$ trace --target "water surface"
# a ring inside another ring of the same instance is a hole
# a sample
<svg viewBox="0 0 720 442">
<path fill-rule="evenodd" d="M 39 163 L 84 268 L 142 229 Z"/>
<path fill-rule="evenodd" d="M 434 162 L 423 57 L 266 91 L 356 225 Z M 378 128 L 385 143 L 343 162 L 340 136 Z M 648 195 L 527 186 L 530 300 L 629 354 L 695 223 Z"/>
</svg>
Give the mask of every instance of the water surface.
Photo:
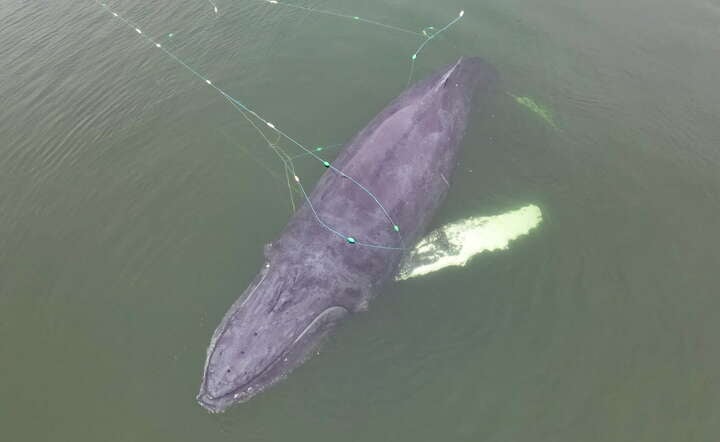
<svg viewBox="0 0 720 442">
<path fill-rule="evenodd" d="M 445 24 L 464 8 L 465 18 L 423 50 L 415 69 L 418 77 L 462 55 L 482 55 L 498 68 L 504 83 L 492 110 L 474 117 L 450 195 L 434 225 L 536 205 L 542 209 L 543 224 L 506 250 L 478 256 L 469 265 L 389 285 L 365 313 L 346 323 L 316 357 L 275 388 L 221 416 L 209 415 L 195 403 L 206 345 L 217 322 L 262 265 L 262 246 L 276 237 L 291 213 L 281 165 L 230 104 L 90 1 L 5 1 L 0 4 L 0 440 L 18 441 L 517 441 L 714 441 L 720 433 L 720 301 L 718 295 L 720 259 L 720 131 L 717 124 L 720 113 L 720 4 L 715 0 L 500 1 L 313 0 L 299 4 L 357 15 L 414 30 Z M 217 17 L 208 1 L 120 0 L 109 3 L 219 85 L 309 145 L 343 143 L 405 87 L 411 55 L 422 39 L 390 30 L 249 0 L 219 1 Z M 510 95 L 528 98 L 551 114 L 556 128 Z M 322 172 L 313 161 L 297 160 L 298 170 L 311 181 Z"/>
</svg>

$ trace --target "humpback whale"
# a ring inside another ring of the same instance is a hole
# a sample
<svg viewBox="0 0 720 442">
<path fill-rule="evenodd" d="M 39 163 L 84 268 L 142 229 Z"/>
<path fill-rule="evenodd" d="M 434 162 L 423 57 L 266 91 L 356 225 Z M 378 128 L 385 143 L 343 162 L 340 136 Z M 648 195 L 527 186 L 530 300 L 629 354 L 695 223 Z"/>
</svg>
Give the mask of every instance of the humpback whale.
<svg viewBox="0 0 720 442">
<path fill-rule="evenodd" d="M 286 376 L 311 356 L 323 339 L 346 316 L 366 309 L 383 284 L 395 276 L 400 262 L 427 229 L 434 213 L 445 198 L 471 110 L 494 91 L 498 76 L 496 70 L 484 60 L 474 57 L 463 57 L 410 87 L 394 100 L 348 143 L 334 162 L 323 164 L 328 168 L 304 203 L 294 214 L 278 239 L 265 247 L 265 263 L 247 289 L 229 309 L 213 334 L 208 348 L 197 401 L 210 412 L 221 412 L 233 404 L 246 401 Z"/>
</svg>

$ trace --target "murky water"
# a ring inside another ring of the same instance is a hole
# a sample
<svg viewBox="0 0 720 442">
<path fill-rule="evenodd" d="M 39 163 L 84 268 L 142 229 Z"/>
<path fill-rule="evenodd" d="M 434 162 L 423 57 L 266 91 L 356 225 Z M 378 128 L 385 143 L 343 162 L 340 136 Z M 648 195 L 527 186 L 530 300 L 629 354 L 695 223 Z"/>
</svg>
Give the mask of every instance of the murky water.
<svg viewBox="0 0 720 442">
<path fill-rule="evenodd" d="M 290 215 L 289 194 L 280 162 L 230 104 L 91 1 L 2 1 L 0 8 L 0 440 L 17 441 L 512 441 L 715 441 L 720 433 L 720 275 L 720 128 L 720 4 L 717 0 L 501 1 L 312 1 L 297 4 L 350 14 L 414 30 L 444 25 L 464 9 L 464 19 L 425 47 L 415 66 L 416 78 L 462 55 L 482 55 L 497 67 L 504 82 L 492 112 L 474 118 L 449 199 L 435 220 L 437 226 L 469 217 L 488 216 L 536 204 L 542 211 L 542 224 L 504 250 L 477 256 L 468 265 L 389 285 L 366 313 L 349 320 L 316 357 L 278 386 L 223 415 L 209 415 L 194 402 L 207 343 L 215 325 L 261 266 L 263 244 L 274 239 Z M 310 146 L 345 142 L 405 87 L 411 55 L 423 40 L 412 34 L 251 0 L 210 2 L 117 0 L 109 4 L 233 96 L 242 100 Z M 301 157 L 296 166 L 309 180 L 323 171 Z"/>
</svg>

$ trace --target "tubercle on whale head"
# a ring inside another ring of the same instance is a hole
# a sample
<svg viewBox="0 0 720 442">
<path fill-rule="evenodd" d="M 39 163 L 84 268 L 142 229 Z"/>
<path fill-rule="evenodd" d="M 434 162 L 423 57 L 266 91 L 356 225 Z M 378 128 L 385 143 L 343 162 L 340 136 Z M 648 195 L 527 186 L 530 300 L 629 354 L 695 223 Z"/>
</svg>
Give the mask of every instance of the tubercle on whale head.
<svg viewBox="0 0 720 442">
<path fill-rule="evenodd" d="M 211 378 L 217 370 L 212 369 L 213 365 L 208 366 L 210 372 L 206 373 L 200 391 L 197 396 L 198 403 L 210 412 L 215 413 L 223 412 L 233 404 L 245 402 L 285 377 L 294 369 L 308 359 L 319 346 L 324 338 L 340 320 L 349 313 L 344 307 L 334 306 L 323 311 L 301 331 L 299 335 L 273 360 L 268 363 L 256 376 L 244 382 L 232 383 L 232 381 L 215 380 Z"/>
<path fill-rule="evenodd" d="M 285 269 L 264 269 L 247 290 L 245 296 L 230 309 L 214 334 L 208 351 L 200 389 L 197 398 L 198 403 L 210 412 L 221 412 L 233 404 L 246 401 L 283 378 L 310 357 L 326 335 L 342 319 L 349 314 L 349 309 L 344 306 L 334 304 L 332 299 L 317 292 L 328 288 Z M 314 292 L 317 298 L 310 296 Z"/>
</svg>

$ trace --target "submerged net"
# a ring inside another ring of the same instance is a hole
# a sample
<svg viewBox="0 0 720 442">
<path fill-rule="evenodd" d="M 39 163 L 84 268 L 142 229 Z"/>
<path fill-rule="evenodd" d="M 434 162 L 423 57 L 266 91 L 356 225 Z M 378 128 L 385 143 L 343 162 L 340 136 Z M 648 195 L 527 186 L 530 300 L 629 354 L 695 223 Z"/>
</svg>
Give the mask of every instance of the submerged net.
<svg viewBox="0 0 720 442">
<path fill-rule="evenodd" d="M 310 209 L 317 223 L 329 232 L 350 244 L 365 247 L 393 250 L 404 250 L 401 228 L 376 196 L 367 188 L 355 179 L 334 166 L 324 153 L 342 145 L 317 146 L 310 147 L 282 129 L 279 124 L 255 111 L 249 104 L 235 97 L 208 78 L 200 69 L 189 64 L 166 46 L 167 41 L 174 38 L 174 32 L 156 38 L 122 14 L 117 6 L 111 6 L 105 1 L 95 0 L 96 4 L 150 45 L 188 72 L 212 91 L 225 99 L 256 132 L 281 163 L 285 182 L 288 188 L 290 203 L 294 212 L 296 205 L 294 195 L 298 194 Z M 350 232 L 339 231 L 322 218 L 312 203 L 294 162 L 301 159 L 311 159 L 323 167 L 348 180 L 369 196 L 387 220 L 387 228 L 396 234 L 397 241 L 392 244 L 377 244 L 355 236 Z M 430 25 L 419 32 L 393 25 L 354 15 L 273 0 L 252 0 L 273 7 L 282 7 L 302 10 L 314 14 L 329 16 L 339 20 L 353 21 L 363 25 L 379 27 L 416 37 L 422 41 L 410 57 L 410 63 L 407 84 L 412 82 L 416 61 L 421 53 L 430 42 L 449 29 L 465 15 L 463 10 L 452 20 L 438 29 Z M 217 4 L 212 0 L 207 0 L 216 18 L 221 14 Z M 281 142 L 288 144 L 298 152 L 292 153 L 282 146 Z"/>
</svg>

